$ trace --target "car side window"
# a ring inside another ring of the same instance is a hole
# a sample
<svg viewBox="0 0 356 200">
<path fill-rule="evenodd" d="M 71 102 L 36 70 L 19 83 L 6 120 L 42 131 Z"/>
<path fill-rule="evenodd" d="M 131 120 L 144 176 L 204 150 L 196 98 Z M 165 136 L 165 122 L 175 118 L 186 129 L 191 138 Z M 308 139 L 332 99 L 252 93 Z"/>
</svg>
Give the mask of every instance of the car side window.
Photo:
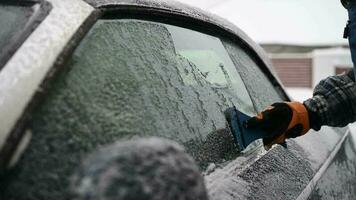
<svg viewBox="0 0 356 200">
<path fill-rule="evenodd" d="M 277 89 L 272 85 L 271 80 L 269 80 L 249 54 L 239 46 L 229 41 L 225 40 L 224 44 L 229 54 L 237 68 L 247 88 L 256 107 L 259 112 L 263 111 L 267 106 L 277 102 L 285 101 L 282 96 L 278 93 Z"/>
<path fill-rule="evenodd" d="M 16 50 L 28 36 L 38 25 L 45 17 L 51 8 L 48 2 L 42 1 L 4 1 L 0 3 L 0 65 L 0 69 L 3 67 Z"/>
<path fill-rule="evenodd" d="M 223 113 L 225 109 L 234 105 L 244 112 L 253 116 L 256 112 L 246 88 L 221 40 L 217 37 L 175 26 L 149 21 L 126 19 L 109 20 L 103 19 L 95 24 L 71 56 L 62 72 L 51 83 L 49 92 L 41 105 L 32 115 L 32 119 L 29 125 L 34 138 L 22 160 L 25 164 L 19 164 L 30 170 L 40 170 L 32 160 L 39 160 L 43 167 L 55 174 L 70 170 L 81 156 L 103 144 L 111 143 L 117 140 L 137 137 L 156 136 L 168 138 L 184 145 L 189 153 L 193 156 L 203 171 L 211 163 L 221 163 L 232 159 L 239 155 L 235 147 Z M 51 157 L 42 158 L 40 152 L 51 151 Z M 59 162 L 64 163 L 62 169 L 51 168 Z"/>
<path fill-rule="evenodd" d="M 28 21 L 29 18 L 32 14 L 33 10 L 31 7 L 27 6 L 0 5 L 0 28 L 1 26 L 0 33 L 0 45 L 1 49 L 6 46 L 10 39 L 13 37 L 14 33 L 16 33 L 23 29 Z M 0 55 L 2 54 L 1 52 Z"/>
</svg>

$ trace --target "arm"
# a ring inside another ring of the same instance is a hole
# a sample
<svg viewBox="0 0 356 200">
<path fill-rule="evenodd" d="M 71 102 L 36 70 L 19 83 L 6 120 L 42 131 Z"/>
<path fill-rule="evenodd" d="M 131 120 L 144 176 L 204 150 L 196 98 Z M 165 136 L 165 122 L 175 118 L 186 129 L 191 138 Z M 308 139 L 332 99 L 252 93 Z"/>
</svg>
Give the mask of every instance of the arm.
<svg viewBox="0 0 356 200">
<path fill-rule="evenodd" d="M 273 144 L 282 143 L 288 138 L 294 138 L 306 134 L 310 128 L 318 130 L 324 125 L 341 127 L 347 125 L 348 123 L 356 121 L 356 85 L 353 71 L 352 70 L 346 74 L 331 76 L 321 81 L 315 88 L 313 97 L 305 101 L 303 104 L 299 102 L 285 102 L 273 104 L 264 111 L 251 119 L 247 123 L 247 127 L 252 129 L 255 128 L 260 128 L 271 134 L 270 137 L 263 138 L 263 143 L 268 150 Z"/>
<path fill-rule="evenodd" d="M 260 128 L 270 133 L 270 137 L 263 138 L 263 142 L 268 149 L 274 144 L 283 142 L 288 138 L 298 137 L 308 132 L 309 129 L 320 130 L 321 126 L 325 125 L 337 127 L 341 127 L 345 126 L 349 123 L 356 121 L 356 87 L 354 71 L 352 70 L 346 74 L 331 76 L 321 81 L 314 90 L 313 97 L 305 101 L 303 104 L 299 102 L 286 102 L 273 104 L 261 113 L 251 119 L 247 123 L 247 128 Z M 352 59 L 354 66 L 354 70 L 356 70 L 356 0 L 341 0 L 342 5 L 348 10 L 350 19 L 344 33 L 345 38 L 349 37 L 349 41 Z"/>
<path fill-rule="evenodd" d="M 322 125 L 326 125 L 330 126 L 341 127 L 345 126 L 349 123 L 356 121 L 356 87 L 354 74 L 352 70 L 346 74 L 338 75 L 329 77 L 323 80 L 315 87 L 313 97 L 305 101 L 304 103 L 309 113 L 309 118 L 311 127 L 315 130 L 319 130 Z"/>
</svg>

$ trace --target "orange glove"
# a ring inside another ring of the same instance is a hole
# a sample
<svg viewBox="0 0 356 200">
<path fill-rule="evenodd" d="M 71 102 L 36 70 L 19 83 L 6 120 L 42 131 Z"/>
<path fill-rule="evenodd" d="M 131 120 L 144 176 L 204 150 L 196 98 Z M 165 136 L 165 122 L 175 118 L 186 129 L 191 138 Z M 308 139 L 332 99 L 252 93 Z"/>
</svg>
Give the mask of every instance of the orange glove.
<svg viewBox="0 0 356 200">
<path fill-rule="evenodd" d="M 283 103 L 277 103 L 273 104 L 261 113 L 247 121 L 246 125 L 248 129 L 258 128 L 262 129 L 270 134 L 270 137 L 264 138 L 262 139 L 266 149 L 270 149 L 274 144 L 279 144 L 284 143 L 287 138 L 294 138 L 305 134 L 310 130 L 309 117 L 308 112 L 306 108 L 302 103 L 296 102 L 285 102 Z"/>
</svg>

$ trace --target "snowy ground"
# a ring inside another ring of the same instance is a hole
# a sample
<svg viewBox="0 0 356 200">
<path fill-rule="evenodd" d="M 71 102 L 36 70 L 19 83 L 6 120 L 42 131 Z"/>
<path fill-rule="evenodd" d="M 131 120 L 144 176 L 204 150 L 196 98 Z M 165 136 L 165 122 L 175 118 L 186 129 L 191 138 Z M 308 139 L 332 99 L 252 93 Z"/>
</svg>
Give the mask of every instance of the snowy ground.
<svg viewBox="0 0 356 200">
<path fill-rule="evenodd" d="M 313 90 L 310 88 L 286 88 L 286 91 L 291 98 L 291 99 L 295 101 L 299 101 L 301 102 L 313 96 L 312 95 Z"/>
</svg>

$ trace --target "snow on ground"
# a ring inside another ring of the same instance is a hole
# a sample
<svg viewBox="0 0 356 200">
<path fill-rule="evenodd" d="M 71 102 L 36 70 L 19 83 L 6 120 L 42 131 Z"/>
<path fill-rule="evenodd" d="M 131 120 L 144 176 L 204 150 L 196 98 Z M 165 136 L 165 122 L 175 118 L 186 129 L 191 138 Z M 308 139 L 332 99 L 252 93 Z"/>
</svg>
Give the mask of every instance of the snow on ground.
<svg viewBox="0 0 356 200">
<path fill-rule="evenodd" d="M 291 98 L 291 100 L 298 101 L 302 102 L 303 101 L 311 97 L 312 97 L 313 89 L 311 88 L 299 88 L 289 87 L 291 88 L 286 88 L 287 95 L 288 94 Z"/>
</svg>

